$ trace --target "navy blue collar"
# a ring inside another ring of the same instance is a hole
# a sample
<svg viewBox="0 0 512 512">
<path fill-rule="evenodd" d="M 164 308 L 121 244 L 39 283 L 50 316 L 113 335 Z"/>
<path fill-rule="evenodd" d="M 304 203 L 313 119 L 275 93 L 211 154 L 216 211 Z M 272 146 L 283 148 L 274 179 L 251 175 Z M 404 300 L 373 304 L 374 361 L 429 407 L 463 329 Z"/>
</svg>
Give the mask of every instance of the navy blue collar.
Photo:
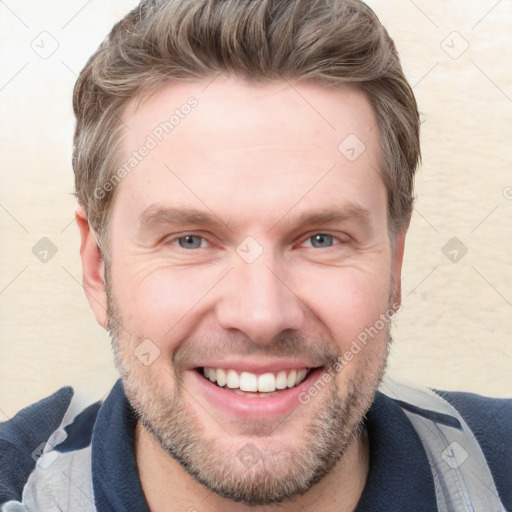
<svg viewBox="0 0 512 512">
<path fill-rule="evenodd" d="M 391 399 L 377 391 L 375 399 L 366 417 L 370 448 L 370 468 L 365 488 L 355 512 L 430 512 L 437 510 L 433 478 L 426 455 L 420 440 L 413 427 L 398 405 Z M 92 473 L 95 502 L 98 512 L 126 512 L 130 511 L 149 512 L 138 474 L 133 446 L 134 433 L 137 419 L 125 395 L 121 380 L 118 380 L 100 409 L 93 431 L 92 440 Z"/>
<path fill-rule="evenodd" d="M 437 510 L 437 505 L 434 482 L 428 459 L 420 439 L 411 423 L 398 405 L 392 399 L 377 391 L 374 401 L 366 416 L 366 420 L 370 449 L 370 468 L 365 487 L 355 512 L 419 512 L 431 512 Z"/>
<path fill-rule="evenodd" d="M 149 512 L 138 474 L 133 445 L 134 435 L 137 419 L 125 395 L 121 380 L 119 378 L 100 409 L 93 429 L 91 445 L 92 453 L 92 474 L 94 498 L 96 507 L 99 512 Z"/>
</svg>

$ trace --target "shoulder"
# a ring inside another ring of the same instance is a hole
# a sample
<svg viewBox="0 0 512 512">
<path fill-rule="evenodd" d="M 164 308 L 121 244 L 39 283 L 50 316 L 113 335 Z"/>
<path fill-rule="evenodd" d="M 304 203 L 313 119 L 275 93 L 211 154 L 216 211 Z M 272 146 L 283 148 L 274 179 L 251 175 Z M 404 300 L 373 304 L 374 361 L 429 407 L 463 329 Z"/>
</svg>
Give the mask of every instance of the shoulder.
<svg viewBox="0 0 512 512">
<path fill-rule="evenodd" d="M 481 447 L 490 469 L 501 498 L 508 510 L 512 510 L 512 487 L 510 483 L 512 479 L 512 398 L 494 398 L 467 392 L 446 391 L 434 389 L 433 391 L 447 401 L 457 410 L 473 433 Z"/>
<path fill-rule="evenodd" d="M 463 417 L 473 432 L 489 444 L 496 444 L 501 446 L 505 449 L 512 450 L 512 443 L 508 442 L 512 437 L 512 398 L 494 398 L 473 393 L 463 392 L 446 391 L 434 389 L 433 391 L 451 404 Z"/>
<path fill-rule="evenodd" d="M 63 387 L 51 395 L 21 410 L 9 420 L 0 424 L 0 505 L 11 500 L 21 501 L 23 490 L 30 476 L 38 465 L 45 464 L 52 460 L 51 452 L 55 449 L 60 452 L 77 450 L 89 445 L 96 415 L 100 406 L 99 402 L 85 406 L 84 401 L 74 396 L 72 387 Z"/>
</svg>

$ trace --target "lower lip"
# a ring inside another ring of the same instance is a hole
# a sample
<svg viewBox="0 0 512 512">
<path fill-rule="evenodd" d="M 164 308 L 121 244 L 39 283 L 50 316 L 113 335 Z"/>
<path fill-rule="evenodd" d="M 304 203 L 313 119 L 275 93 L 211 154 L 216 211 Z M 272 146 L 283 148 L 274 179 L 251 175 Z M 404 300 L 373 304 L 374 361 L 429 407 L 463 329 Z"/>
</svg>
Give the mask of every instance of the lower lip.
<svg viewBox="0 0 512 512">
<path fill-rule="evenodd" d="M 220 387 L 203 377 L 195 370 L 191 370 L 187 372 L 193 378 L 192 386 L 197 389 L 201 395 L 206 397 L 208 401 L 224 413 L 234 416 L 246 419 L 266 419 L 282 417 L 289 414 L 300 405 L 299 396 L 310 388 L 318 379 L 322 375 L 323 368 L 317 368 L 309 373 L 304 381 L 297 386 L 283 390 L 272 396 L 265 397 L 255 396 L 253 397 L 241 396 Z"/>
</svg>

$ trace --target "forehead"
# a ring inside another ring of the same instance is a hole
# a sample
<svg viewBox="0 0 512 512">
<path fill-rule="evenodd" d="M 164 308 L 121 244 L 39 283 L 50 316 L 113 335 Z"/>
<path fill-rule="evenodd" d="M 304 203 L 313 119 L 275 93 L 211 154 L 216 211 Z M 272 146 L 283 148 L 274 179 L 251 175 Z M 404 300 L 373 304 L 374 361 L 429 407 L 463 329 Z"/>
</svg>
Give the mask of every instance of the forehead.
<svg viewBox="0 0 512 512">
<path fill-rule="evenodd" d="M 144 137 L 150 135 L 160 143 L 178 144 L 192 135 L 202 147 L 211 142 L 210 146 L 219 153 L 235 147 L 245 150 L 250 142 L 255 150 L 262 144 L 266 146 L 279 145 L 299 152 L 319 143 L 332 154 L 346 135 L 353 134 L 365 142 L 377 133 L 377 123 L 372 106 L 363 92 L 348 84 L 329 86 L 307 81 L 297 83 L 282 80 L 256 83 L 221 75 L 213 79 L 189 83 L 178 82 L 165 85 L 151 94 L 135 99 L 127 105 L 123 113 L 125 129 L 123 150 L 129 151 L 144 141 Z M 228 140 L 221 140 L 227 132 L 232 137 Z M 202 140 L 198 138 L 205 133 L 209 138 Z"/>
<path fill-rule="evenodd" d="M 297 83 L 282 81 L 256 84 L 222 76 L 201 82 L 169 84 L 147 97 L 129 104 L 122 115 L 125 126 L 118 167 L 125 166 L 125 176 L 118 185 L 115 210 L 129 204 L 129 215 L 139 214 L 156 204 L 184 205 L 212 210 L 219 216 L 237 217 L 248 222 L 257 214 L 271 212 L 278 216 L 297 206 L 298 211 L 323 204 L 349 202 L 371 210 L 380 208 L 385 202 L 385 191 L 379 169 L 381 159 L 377 121 L 371 104 L 363 93 L 347 85 L 332 87 L 311 83 Z M 259 209 L 250 211 L 250 204 Z"/>
</svg>

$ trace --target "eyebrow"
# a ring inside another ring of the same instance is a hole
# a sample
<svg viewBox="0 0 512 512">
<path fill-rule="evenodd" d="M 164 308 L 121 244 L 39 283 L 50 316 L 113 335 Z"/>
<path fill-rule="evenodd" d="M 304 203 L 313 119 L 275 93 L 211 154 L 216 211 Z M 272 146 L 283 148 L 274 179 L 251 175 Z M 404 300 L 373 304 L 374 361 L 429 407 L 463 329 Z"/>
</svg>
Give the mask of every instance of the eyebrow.
<svg viewBox="0 0 512 512">
<path fill-rule="evenodd" d="M 151 205 L 142 212 L 139 219 L 139 226 L 141 230 L 146 230 L 155 228 L 161 225 L 174 224 L 193 224 L 208 227 L 214 227 L 224 223 L 219 218 L 210 213 L 195 209 L 183 209 L 172 207 L 168 207 L 160 205 Z"/>
<path fill-rule="evenodd" d="M 230 227 L 213 213 L 195 209 L 170 207 L 163 205 L 151 205 L 142 212 L 139 218 L 139 227 L 141 231 L 151 230 L 161 226 L 191 224 L 208 228 Z M 337 223 L 353 220 L 362 225 L 369 225 L 371 221 L 371 214 L 369 210 L 356 204 L 350 204 L 338 207 L 331 207 L 311 212 L 304 212 L 294 217 L 290 216 L 290 212 L 284 215 L 270 228 L 269 232 L 279 224 L 291 225 L 298 229 L 308 226 Z"/>
<path fill-rule="evenodd" d="M 311 212 L 304 212 L 296 217 L 290 217 L 290 211 L 275 223 L 271 230 L 280 223 L 291 224 L 296 224 L 298 227 L 337 223 L 353 220 L 361 224 L 370 224 L 371 220 L 371 212 L 367 209 L 361 206 L 354 204 L 349 204 L 334 208 L 330 207 L 322 210 Z"/>
</svg>

